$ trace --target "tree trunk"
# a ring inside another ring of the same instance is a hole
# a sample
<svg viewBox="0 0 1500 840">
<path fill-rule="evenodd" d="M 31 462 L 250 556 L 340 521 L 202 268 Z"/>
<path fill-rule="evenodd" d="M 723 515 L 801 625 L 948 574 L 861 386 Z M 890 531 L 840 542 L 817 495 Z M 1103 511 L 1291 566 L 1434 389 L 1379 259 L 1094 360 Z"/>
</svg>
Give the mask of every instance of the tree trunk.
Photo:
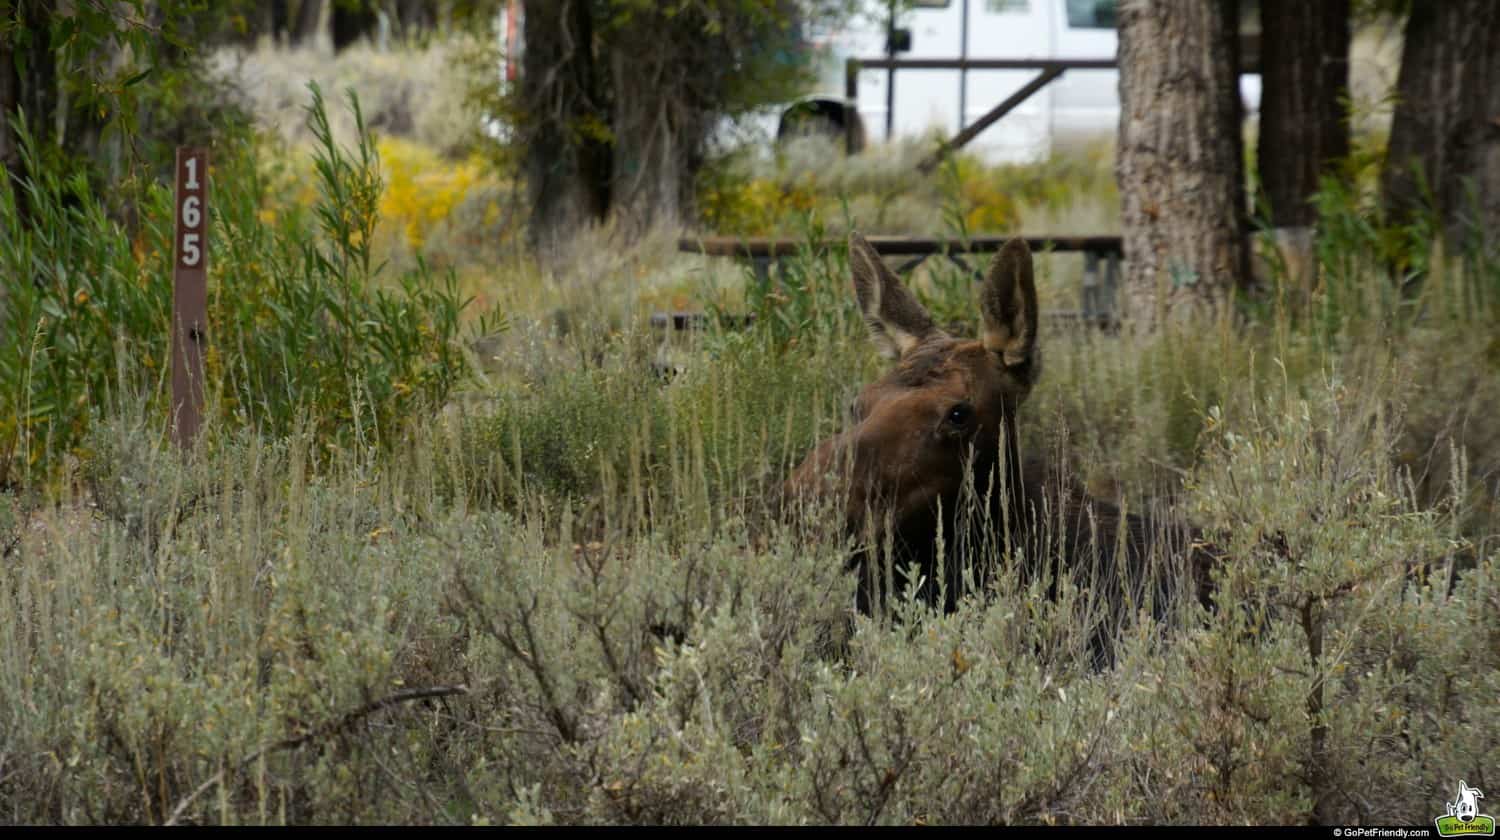
<svg viewBox="0 0 1500 840">
<path fill-rule="evenodd" d="M 285 44 L 285 38 L 290 18 L 288 0 L 271 0 L 263 5 L 266 7 L 265 17 L 273 47 Z"/>
<path fill-rule="evenodd" d="M 438 4 L 424 0 L 397 0 L 394 5 L 396 27 L 403 38 L 411 39 L 424 30 L 430 30 L 438 26 Z"/>
<path fill-rule="evenodd" d="M 1350 135 L 1340 99 L 1347 95 L 1349 74 L 1350 0 L 1261 0 L 1263 89 L 1257 157 L 1259 176 L 1270 211 L 1270 221 L 1275 228 L 1306 227 L 1315 223 L 1315 209 L 1311 202 L 1323 174 L 1348 153 Z"/>
<path fill-rule="evenodd" d="M 245 27 L 243 31 L 234 31 L 226 38 L 230 42 L 254 48 L 261 37 L 265 37 L 274 45 L 279 44 L 287 29 L 288 15 L 287 0 L 264 0 L 245 13 Z"/>
<path fill-rule="evenodd" d="M 337 53 L 352 45 L 361 38 L 375 31 L 378 23 L 378 13 L 374 6 L 363 4 L 350 4 L 334 2 L 331 15 L 331 36 L 334 52 Z"/>
<path fill-rule="evenodd" d="M 1474 172 L 1474 192 L 1478 200 L 1477 231 L 1488 236 L 1483 246 L 1492 253 L 1500 246 L 1500 15 L 1492 6 L 1489 11 L 1495 16 L 1489 23 L 1488 45 L 1483 53 L 1486 64 L 1486 76 L 1473 102 L 1480 112 L 1473 121 L 1475 143 L 1471 153 L 1472 161 L 1469 171 Z"/>
<path fill-rule="evenodd" d="M 18 177 L 21 171 L 21 158 L 19 140 L 19 116 L 23 113 L 39 151 L 54 139 L 60 120 L 59 110 L 62 106 L 55 54 L 50 41 L 51 4 L 40 0 L 24 0 L 15 15 L 31 34 L 30 45 L 18 49 L 10 38 L 0 38 L 0 164 L 11 177 Z M 27 200 L 24 192 L 17 192 L 18 209 L 24 217 L 27 212 Z M 20 74 L 15 63 L 18 56 L 23 59 L 26 72 Z"/>
<path fill-rule="evenodd" d="M 289 36 L 289 41 L 292 46 L 317 46 L 317 37 L 322 21 L 323 0 L 300 0 L 295 20 Z"/>
<path fill-rule="evenodd" d="M 15 55 L 8 39 L 0 39 L 0 174 L 8 175 L 19 171 L 20 154 L 13 124 L 20 94 L 20 80 L 15 68 Z"/>
<path fill-rule="evenodd" d="M 1121 194 L 1125 265 L 1125 316 L 1144 328 L 1154 327 L 1168 314 L 1175 318 L 1196 310 L 1221 308 L 1247 275 L 1242 149 L 1237 71 L 1238 60 L 1237 11 L 1235 0 L 1183 0 L 1171 3 L 1124 0 L 1119 11 L 1119 50 L 1121 118 L 1116 174 Z"/>
<path fill-rule="evenodd" d="M 1380 191 L 1388 220 L 1402 225 L 1420 216 L 1430 200 L 1440 219 L 1449 245 L 1459 246 L 1471 230 L 1495 230 L 1500 223 L 1500 174 L 1495 171 L 1500 159 L 1500 62 L 1500 5 L 1490 0 L 1445 0 L 1445 2 L 1414 2 L 1405 30 L 1405 44 L 1397 84 L 1397 100 Z"/>
<path fill-rule="evenodd" d="M 525 0 L 524 48 L 520 92 L 526 119 L 521 126 L 528 196 L 532 210 L 528 234 L 532 248 L 545 254 L 570 239 L 577 229 L 602 219 L 609 202 L 610 149 L 601 129 L 611 123 L 599 103 L 605 102 L 593 56 L 593 20 L 586 0 Z"/>
<path fill-rule="evenodd" d="M 614 82 L 615 126 L 613 199 L 612 214 L 627 235 L 638 234 L 656 223 L 676 224 L 681 218 L 685 185 L 685 150 L 680 147 L 683 116 L 679 102 L 657 85 L 659 67 L 643 68 L 640 54 L 634 49 L 616 49 L 612 55 L 612 78 Z"/>
<path fill-rule="evenodd" d="M 612 38 L 611 64 L 614 99 L 615 154 L 612 214 L 628 233 L 638 233 L 654 225 L 677 225 L 691 209 L 693 178 L 701 165 L 714 109 L 711 104 L 721 84 L 721 69 L 704 55 L 715 48 L 706 40 L 707 22 L 698 14 L 665 15 L 660 12 L 636 16 Z M 662 42 L 674 45 L 672 49 L 660 49 Z"/>
</svg>

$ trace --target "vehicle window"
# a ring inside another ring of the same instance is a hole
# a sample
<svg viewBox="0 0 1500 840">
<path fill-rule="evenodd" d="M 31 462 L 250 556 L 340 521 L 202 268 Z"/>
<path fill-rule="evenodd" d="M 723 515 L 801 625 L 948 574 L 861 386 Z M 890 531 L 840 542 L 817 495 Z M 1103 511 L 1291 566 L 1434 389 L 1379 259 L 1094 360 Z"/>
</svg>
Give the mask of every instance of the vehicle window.
<svg viewBox="0 0 1500 840">
<path fill-rule="evenodd" d="M 1066 6 L 1068 25 L 1072 28 L 1116 28 L 1117 0 L 1066 0 Z"/>
<path fill-rule="evenodd" d="M 1029 11 L 1030 0 L 986 0 L 986 11 L 993 13 L 1024 13 Z"/>
</svg>

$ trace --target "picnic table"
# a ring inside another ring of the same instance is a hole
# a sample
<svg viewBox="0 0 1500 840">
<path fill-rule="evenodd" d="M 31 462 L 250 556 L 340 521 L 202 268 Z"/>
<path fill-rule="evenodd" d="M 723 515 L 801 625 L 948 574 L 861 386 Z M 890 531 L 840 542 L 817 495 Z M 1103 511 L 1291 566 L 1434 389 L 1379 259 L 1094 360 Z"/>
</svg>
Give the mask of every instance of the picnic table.
<svg viewBox="0 0 1500 840">
<path fill-rule="evenodd" d="M 1071 320 L 1108 326 L 1116 320 L 1115 299 L 1123 247 L 1120 235 L 1030 235 L 1022 237 L 1034 253 L 1081 252 L 1086 260 L 1081 283 L 1079 309 L 1044 310 L 1044 316 L 1060 320 Z M 895 267 L 898 273 L 909 272 L 930 257 L 940 255 L 978 279 L 983 273 L 964 258 L 969 255 L 996 252 L 1014 236 L 976 236 L 965 239 L 938 237 L 899 236 L 868 236 L 867 241 L 882 256 L 907 258 Z M 777 261 L 804 253 L 807 243 L 804 239 L 709 236 L 679 238 L 678 251 L 708 256 L 738 258 L 752 263 L 758 281 L 768 283 Z M 651 318 L 654 325 L 682 330 L 701 325 L 703 317 L 696 313 L 658 313 Z"/>
</svg>

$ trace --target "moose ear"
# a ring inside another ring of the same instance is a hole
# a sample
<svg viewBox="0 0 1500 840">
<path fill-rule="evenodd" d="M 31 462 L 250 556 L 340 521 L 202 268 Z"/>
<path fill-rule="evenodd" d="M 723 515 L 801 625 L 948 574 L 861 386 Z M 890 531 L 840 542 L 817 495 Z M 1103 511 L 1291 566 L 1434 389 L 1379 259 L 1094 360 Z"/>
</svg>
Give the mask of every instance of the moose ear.
<svg viewBox="0 0 1500 840">
<path fill-rule="evenodd" d="M 1031 360 L 1035 356 L 1038 313 L 1031 252 L 1024 239 L 1017 237 L 1008 241 L 994 258 L 989 269 L 982 293 L 983 345 L 998 356 L 1007 367 L 1020 365 Z"/>
<path fill-rule="evenodd" d="M 885 264 L 872 246 L 858 232 L 851 232 L 849 240 L 849 257 L 853 284 L 857 299 L 873 341 L 885 357 L 897 359 L 939 332 L 928 313 Z"/>
</svg>

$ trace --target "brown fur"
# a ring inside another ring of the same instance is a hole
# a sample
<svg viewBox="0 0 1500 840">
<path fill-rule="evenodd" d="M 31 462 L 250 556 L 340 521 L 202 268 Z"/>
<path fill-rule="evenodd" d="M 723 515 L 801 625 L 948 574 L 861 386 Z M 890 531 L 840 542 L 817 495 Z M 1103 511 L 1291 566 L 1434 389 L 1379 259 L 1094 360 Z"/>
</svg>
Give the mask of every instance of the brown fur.
<svg viewBox="0 0 1500 840">
<path fill-rule="evenodd" d="M 824 497 L 841 503 L 845 529 L 865 542 L 850 564 L 859 570 L 858 607 L 866 614 L 916 578 L 921 599 L 952 611 L 967 591 L 965 573 L 980 586 L 1002 562 L 1029 581 L 1043 574 L 1053 596 L 1064 568 L 1107 610 L 1102 616 L 1118 620 L 1148 596 L 1161 614 L 1190 562 L 1197 596 L 1207 601 L 1207 555 L 1190 549 L 1191 532 L 1118 510 L 1046 478 L 1038 461 L 1021 459 L 1015 421 L 1041 370 L 1037 341 L 1037 305 L 1031 255 L 1023 240 L 1012 240 L 994 257 L 981 292 L 981 340 L 957 340 L 942 331 L 857 232 L 849 242 L 854 289 L 874 341 L 896 362 L 891 370 L 861 391 L 853 406 L 850 428 L 817 446 L 789 478 L 782 490 L 791 497 Z M 1108 659 L 1113 620 L 1097 624 L 1094 653 Z M 941 530 L 945 547 L 940 551 L 935 538 Z"/>
</svg>

